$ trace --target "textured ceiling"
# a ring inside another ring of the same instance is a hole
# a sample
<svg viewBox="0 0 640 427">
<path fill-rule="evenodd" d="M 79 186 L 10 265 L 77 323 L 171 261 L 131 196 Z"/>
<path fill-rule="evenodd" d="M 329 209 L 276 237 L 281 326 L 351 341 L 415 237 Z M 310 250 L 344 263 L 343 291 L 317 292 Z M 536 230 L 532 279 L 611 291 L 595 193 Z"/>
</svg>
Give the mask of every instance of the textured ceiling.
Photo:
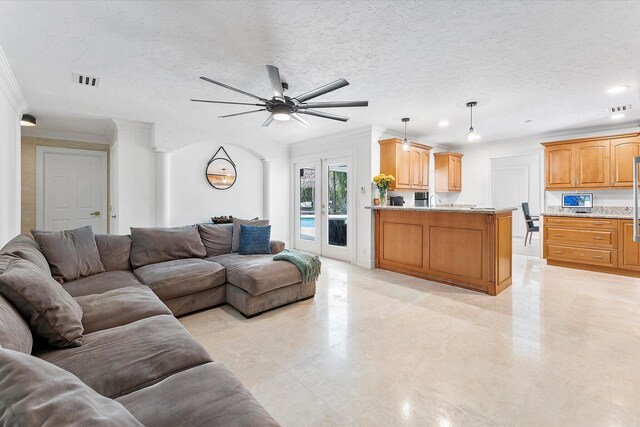
<svg viewBox="0 0 640 427">
<path fill-rule="evenodd" d="M 109 118 L 123 118 L 156 123 L 156 145 L 172 148 L 207 140 L 256 146 L 263 142 L 289 143 L 373 124 L 402 132 L 401 117 L 410 116 L 409 134 L 433 143 L 462 144 L 469 124 L 466 101 L 479 100 L 473 123 L 486 140 L 510 139 L 561 130 L 610 124 L 606 107 L 631 102 L 635 108 L 624 121 L 639 120 L 638 87 L 640 80 L 640 1 L 627 2 L 414 2 L 329 2 L 115 2 L 3 2 L 0 17 L 0 41 L 33 113 L 39 117 L 42 129 L 104 133 Z M 201 74 L 267 98 L 271 96 L 264 64 L 275 64 L 289 83 L 291 95 L 299 94 L 344 76 L 352 85 L 316 100 L 370 100 L 370 107 L 328 110 L 352 118 L 347 124 L 309 116 L 310 130 L 290 121 L 261 129 L 266 113 L 223 119 L 216 116 L 245 110 L 239 106 L 189 103 L 190 97 L 246 102 L 252 99 L 199 80 Z M 102 77 L 102 84 L 97 90 L 71 84 L 72 71 Z M 630 91 L 614 96 L 604 93 L 613 85 L 631 85 Z M 444 118 L 451 123 L 445 130 L 436 125 Z"/>
</svg>

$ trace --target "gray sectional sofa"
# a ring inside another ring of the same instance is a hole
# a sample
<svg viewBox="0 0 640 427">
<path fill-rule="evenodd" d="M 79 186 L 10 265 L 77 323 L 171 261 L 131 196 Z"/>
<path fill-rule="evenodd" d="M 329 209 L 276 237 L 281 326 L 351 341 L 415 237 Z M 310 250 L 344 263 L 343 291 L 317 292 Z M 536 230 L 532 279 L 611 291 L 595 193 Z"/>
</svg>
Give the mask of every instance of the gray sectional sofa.
<svg viewBox="0 0 640 427">
<path fill-rule="evenodd" d="M 71 280 L 58 279 L 67 297 L 81 308 L 82 328 L 81 344 L 56 346 L 39 336 L 33 324 L 35 317 L 28 318 L 0 293 L 0 425 L 55 425 L 240 426 L 274 426 L 278 425 L 228 369 L 212 360 L 209 354 L 195 341 L 174 316 L 227 303 L 248 317 L 291 302 L 313 297 L 316 283 L 302 284 L 300 271 L 291 263 L 272 260 L 273 255 L 243 255 L 233 252 L 233 225 L 202 224 L 169 229 L 132 229 L 132 236 L 95 235 L 95 240 L 101 264 L 89 275 Z M 21 234 L 0 249 L 0 278 L 18 265 L 52 281 L 65 266 L 60 264 L 82 262 L 61 252 L 48 260 L 43 254 L 43 245 L 56 244 L 42 240 L 39 245 L 29 234 Z M 272 253 L 283 251 L 283 242 L 271 241 Z M 71 265 L 78 271 L 93 270 L 88 265 Z M 35 387 L 39 384 L 50 384 L 51 390 Z M 77 407 L 76 414 L 64 412 Z"/>
</svg>

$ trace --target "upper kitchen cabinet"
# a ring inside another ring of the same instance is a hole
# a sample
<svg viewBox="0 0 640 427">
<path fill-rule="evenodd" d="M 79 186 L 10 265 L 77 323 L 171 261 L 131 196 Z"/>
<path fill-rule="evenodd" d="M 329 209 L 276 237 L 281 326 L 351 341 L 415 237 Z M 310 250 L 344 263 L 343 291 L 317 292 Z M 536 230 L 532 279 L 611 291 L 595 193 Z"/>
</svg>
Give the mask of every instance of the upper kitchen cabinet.
<svg viewBox="0 0 640 427">
<path fill-rule="evenodd" d="M 575 159 L 576 163 L 575 172 L 575 187 L 580 188 L 589 188 L 608 187 L 611 185 L 610 164 L 610 140 L 599 140 L 577 143 L 575 145 Z"/>
<path fill-rule="evenodd" d="M 379 141 L 380 147 L 380 173 L 388 175 L 393 175 L 396 181 L 391 184 L 390 189 L 395 190 L 428 190 L 429 186 L 429 160 L 431 147 L 424 145 L 410 142 L 408 151 L 404 151 L 402 147 L 403 140 L 398 138 L 392 138 Z"/>
<path fill-rule="evenodd" d="M 631 159 L 640 155 L 640 136 L 615 139 L 611 140 L 611 165 L 612 187 L 633 187 L 633 165 Z"/>
<path fill-rule="evenodd" d="M 460 192 L 462 188 L 462 159 L 463 155 L 458 153 L 434 153 L 435 167 L 435 192 Z"/>
<path fill-rule="evenodd" d="M 546 190 L 584 188 L 582 189 L 627 188 L 632 188 L 632 165 L 633 157 L 640 155 L 640 133 L 632 134 L 598 137 L 567 141 L 552 142 L 542 144 L 545 148 L 545 168 Z"/>
</svg>

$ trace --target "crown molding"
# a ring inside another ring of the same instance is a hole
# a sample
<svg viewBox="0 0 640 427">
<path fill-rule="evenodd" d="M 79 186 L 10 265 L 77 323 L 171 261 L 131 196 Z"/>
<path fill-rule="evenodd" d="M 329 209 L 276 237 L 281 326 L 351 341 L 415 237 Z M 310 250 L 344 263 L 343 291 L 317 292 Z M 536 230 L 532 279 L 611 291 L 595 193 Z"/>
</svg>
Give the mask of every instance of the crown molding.
<svg viewBox="0 0 640 427">
<path fill-rule="evenodd" d="M 6 97 L 14 110 L 20 117 L 29 110 L 29 108 L 24 96 L 12 71 L 9 62 L 0 46 L 0 89 Z"/>
<path fill-rule="evenodd" d="M 35 127 L 22 127 L 22 136 L 29 137 L 58 140 L 82 142 L 86 142 L 104 144 L 110 144 L 108 137 L 104 135 L 85 133 L 78 133 L 48 130 Z"/>
<path fill-rule="evenodd" d="M 368 133 L 371 133 L 372 129 L 372 126 L 364 126 L 366 127 L 361 127 L 323 136 L 316 137 L 309 139 L 303 140 L 288 144 L 290 148 L 302 148 L 306 146 L 321 143 L 328 143 L 343 140 L 346 138 L 357 136 Z"/>
</svg>

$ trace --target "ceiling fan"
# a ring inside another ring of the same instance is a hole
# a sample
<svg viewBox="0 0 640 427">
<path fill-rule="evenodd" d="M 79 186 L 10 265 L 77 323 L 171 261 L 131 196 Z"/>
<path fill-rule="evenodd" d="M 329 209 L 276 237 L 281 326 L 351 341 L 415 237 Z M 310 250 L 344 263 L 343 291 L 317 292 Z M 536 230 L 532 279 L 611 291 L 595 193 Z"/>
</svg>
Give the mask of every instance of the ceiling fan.
<svg viewBox="0 0 640 427">
<path fill-rule="evenodd" d="M 194 102 L 256 106 L 262 108 L 249 111 L 220 116 L 218 118 L 225 118 L 264 111 L 268 111 L 270 115 L 261 127 L 268 127 L 273 120 L 286 121 L 292 118 L 307 128 L 312 126 L 299 114 L 303 114 L 345 122 L 350 118 L 315 110 L 325 108 L 350 107 L 368 107 L 368 101 L 310 102 L 306 102 L 312 99 L 350 84 L 344 78 L 340 79 L 295 97 L 286 96 L 283 91 L 288 90 L 288 84 L 282 81 L 278 68 L 271 65 L 266 65 L 267 71 L 274 94 L 271 99 L 263 98 L 211 79 L 206 77 L 199 77 L 203 80 L 256 99 L 262 103 L 248 103 L 191 99 Z"/>
</svg>

